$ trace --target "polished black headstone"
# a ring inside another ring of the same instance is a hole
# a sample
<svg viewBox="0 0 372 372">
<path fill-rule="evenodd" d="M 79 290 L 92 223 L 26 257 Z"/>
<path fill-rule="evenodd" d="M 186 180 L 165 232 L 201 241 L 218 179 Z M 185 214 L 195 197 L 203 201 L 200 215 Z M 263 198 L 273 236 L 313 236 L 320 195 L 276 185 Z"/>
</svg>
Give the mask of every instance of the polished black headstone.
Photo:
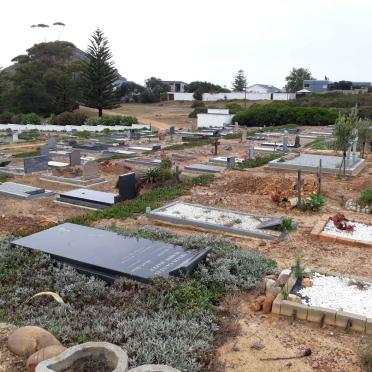
<svg viewBox="0 0 372 372">
<path fill-rule="evenodd" d="M 145 282 L 157 276 L 166 277 L 192 273 L 200 262 L 204 260 L 210 249 L 199 251 L 184 248 L 184 247 L 146 239 L 122 236 L 116 233 L 69 223 L 62 224 L 26 237 L 15 240 L 11 244 L 49 254 L 56 260 L 69 264 L 85 274 L 96 275 L 110 282 L 119 276 L 125 276 L 137 280 Z"/>
<path fill-rule="evenodd" d="M 119 195 L 115 197 L 115 203 L 126 200 L 135 198 L 137 194 L 136 191 L 136 181 L 135 174 L 136 173 L 132 172 L 127 174 L 119 176 L 116 186 L 119 190 Z"/>
</svg>

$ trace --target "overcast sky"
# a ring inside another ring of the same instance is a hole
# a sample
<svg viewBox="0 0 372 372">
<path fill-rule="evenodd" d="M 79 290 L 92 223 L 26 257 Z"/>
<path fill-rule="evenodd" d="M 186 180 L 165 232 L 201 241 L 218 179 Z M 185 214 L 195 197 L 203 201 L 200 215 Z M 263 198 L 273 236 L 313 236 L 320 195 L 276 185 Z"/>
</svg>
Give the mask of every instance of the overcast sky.
<svg viewBox="0 0 372 372">
<path fill-rule="evenodd" d="M 372 55 L 371 43 L 372 31 L 372 0 L 166 0 L 66 0 L 62 1 L 44 0 L 2 0 L 0 29 L 1 37 L 0 66 L 7 67 L 14 56 L 24 53 L 27 48 L 39 41 L 68 40 L 85 51 L 91 33 L 99 26 L 108 37 L 118 71 L 125 77 L 142 84 L 146 78 L 153 76 L 166 80 L 181 80 L 188 82 L 195 80 L 205 80 L 229 87 L 237 70 L 242 69 L 246 72 L 249 84 L 259 83 L 272 84 L 280 88 L 285 85 L 285 77 L 292 67 L 304 67 L 309 69 L 317 79 L 326 75 L 332 80 L 356 80 L 371 81 Z M 36 23 L 52 24 L 57 21 L 64 22 L 66 27 L 46 29 L 31 29 L 30 25 Z"/>
</svg>

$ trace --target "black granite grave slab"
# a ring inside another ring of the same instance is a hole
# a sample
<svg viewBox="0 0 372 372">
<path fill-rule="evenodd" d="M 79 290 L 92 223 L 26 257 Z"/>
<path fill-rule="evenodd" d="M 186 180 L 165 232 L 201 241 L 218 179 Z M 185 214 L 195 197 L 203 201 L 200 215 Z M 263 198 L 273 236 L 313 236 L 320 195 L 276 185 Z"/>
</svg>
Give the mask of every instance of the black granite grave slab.
<svg viewBox="0 0 372 372">
<path fill-rule="evenodd" d="M 99 152 L 100 151 L 106 150 L 111 146 L 107 144 L 73 144 L 72 147 L 76 149 L 82 150 L 95 152 L 95 151 Z"/>
<path fill-rule="evenodd" d="M 147 282 L 157 276 L 165 277 L 191 274 L 200 262 L 204 260 L 210 249 L 199 251 L 183 248 L 185 247 L 140 238 L 126 237 L 116 233 L 69 223 L 65 223 L 12 242 L 12 246 L 20 246 L 32 250 L 41 251 L 52 256 L 56 260 L 67 263 L 84 273 L 98 276 L 107 281 L 112 282 L 119 276 L 125 276 L 138 281 Z"/>
</svg>

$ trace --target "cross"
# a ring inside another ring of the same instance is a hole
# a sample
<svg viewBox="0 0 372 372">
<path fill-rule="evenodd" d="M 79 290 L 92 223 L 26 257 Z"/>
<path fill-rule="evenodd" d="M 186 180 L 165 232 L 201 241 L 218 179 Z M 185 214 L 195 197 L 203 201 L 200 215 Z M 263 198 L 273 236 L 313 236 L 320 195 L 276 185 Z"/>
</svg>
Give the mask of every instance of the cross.
<svg viewBox="0 0 372 372">
<path fill-rule="evenodd" d="M 297 206 L 298 207 L 300 207 L 301 203 L 301 190 L 304 183 L 304 181 L 301 177 L 301 170 L 298 170 L 298 175 L 296 185 L 296 189 L 298 197 Z"/>
<path fill-rule="evenodd" d="M 179 168 L 178 164 L 175 168 L 175 172 L 174 174 L 176 178 L 176 179 L 179 183 L 180 181 L 181 183 L 180 176 L 182 172 Z"/>
<path fill-rule="evenodd" d="M 212 146 L 214 146 L 214 155 L 217 156 L 218 152 L 218 147 L 220 144 L 220 143 L 217 138 L 212 142 Z"/>
</svg>

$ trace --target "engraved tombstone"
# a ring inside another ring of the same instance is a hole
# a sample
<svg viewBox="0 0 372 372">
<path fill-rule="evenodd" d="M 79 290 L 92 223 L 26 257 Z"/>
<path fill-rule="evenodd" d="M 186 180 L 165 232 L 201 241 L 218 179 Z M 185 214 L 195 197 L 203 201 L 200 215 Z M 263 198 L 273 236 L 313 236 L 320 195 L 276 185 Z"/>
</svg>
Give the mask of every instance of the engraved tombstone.
<svg viewBox="0 0 372 372">
<path fill-rule="evenodd" d="M 98 166 L 96 162 L 91 160 L 91 161 L 86 162 L 83 166 L 82 173 L 83 171 L 82 177 L 84 180 L 88 180 L 95 179 L 100 177 L 100 174 Z"/>
<path fill-rule="evenodd" d="M 136 191 L 136 183 L 135 174 L 136 173 L 132 172 L 127 174 L 119 176 L 116 186 L 117 187 L 119 191 L 119 195 L 115 197 L 115 203 L 126 200 L 135 198 L 137 194 Z"/>
<path fill-rule="evenodd" d="M 70 166 L 74 166 L 82 164 L 81 163 L 81 155 L 79 150 L 74 150 L 70 152 L 69 155 Z"/>
</svg>

